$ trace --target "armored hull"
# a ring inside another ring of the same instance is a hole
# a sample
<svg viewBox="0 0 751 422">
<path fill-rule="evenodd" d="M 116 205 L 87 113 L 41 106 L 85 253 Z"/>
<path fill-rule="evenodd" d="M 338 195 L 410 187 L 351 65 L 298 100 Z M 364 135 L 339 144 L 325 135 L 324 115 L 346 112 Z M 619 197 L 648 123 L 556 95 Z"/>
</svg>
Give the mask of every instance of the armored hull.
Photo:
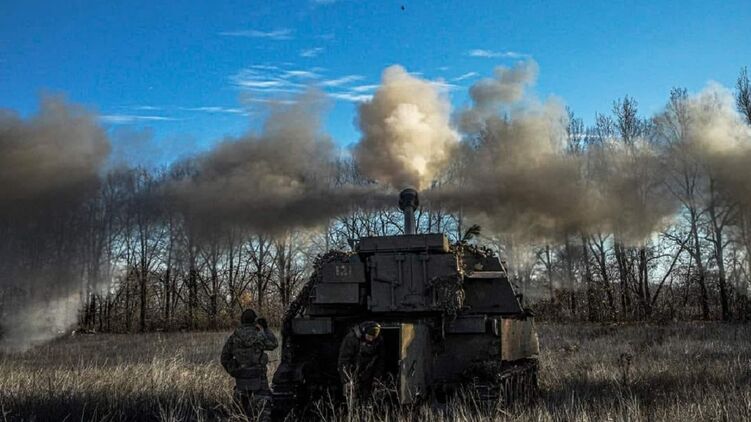
<svg viewBox="0 0 751 422">
<path fill-rule="evenodd" d="M 485 399 L 500 399 L 506 402 L 528 397 L 536 391 L 538 343 L 532 316 L 524 310 L 505 269 L 498 257 L 485 248 L 465 245 L 450 245 L 446 236 L 440 234 L 413 234 L 361 238 L 353 252 L 330 252 L 318 259 L 313 275 L 287 311 L 282 330 L 282 358 L 273 380 L 275 410 L 282 414 L 322 396 L 342 397 L 336 364 L 341 341 L 353 326 L 363 321 L 376 321 L 381 324 L 386 358 L 385 366 L 389 379 L 393 381 L 396 398 L 402 405 L 423 400 L 441 400 L 462 387 L 469 388 Z M 404 220 L 412 218 L 407 209 Z"/>
</svg>

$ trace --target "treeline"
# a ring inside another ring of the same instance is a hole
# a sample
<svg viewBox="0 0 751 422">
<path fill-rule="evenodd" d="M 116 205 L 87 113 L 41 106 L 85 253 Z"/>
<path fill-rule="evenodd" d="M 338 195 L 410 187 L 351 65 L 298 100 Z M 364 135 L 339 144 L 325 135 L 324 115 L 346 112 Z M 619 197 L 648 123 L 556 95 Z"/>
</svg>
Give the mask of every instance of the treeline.
<svg viewBox="0 0 751 422">
<path fill-rule="evenodd" d="M 533 298 L 544 298 L 534 306 L 544 318 L 586 319 L 590 321 L 644 319 L 695 319 L 746 320 L 751 317 L 749 276 L 751 272 L 751 212 L 745 192 L 724 185 L 716 170 L 693 154 L 687 141 L 687 92 L 682 89 L 673 89 L 665 112 L 651 119 L 640 119 L 636 100 L 628 97 L 615 101 L 610 115 L 597 114 L 595 126 L 586 129 L 580 120 L 572 117 L 568 131 L 571 154 L 576 154 L 598 147 L 602 139 L 613 139 L 633 149 L 635 160 L 629 164 L 640 170 L 634 173 L 633 181 L 646 198 L 650 191 L 664 192 L 679 204 L 678 210 L 660 231 L 636 245 L 612 233 L 566 235 L 563 241 L 520 251 L 521 261 L 528 264 L 517 267 L 519 279 L 529 288 Z M 670 160 L 658 163 L 662 166 L 657 175 L 649 174 L 649 167 L 639 168 L 637 140 L 642 141 L 645 149 L 670 150 Z M 751 91 L 745 68 L 738 78 L 735 95 L 736 105 L 746 124 L 751 125 Z M 621 206 L 628 207 L 627 200 L 640 198 L 625 198 Z M 735 174 L 737 178 L 742 179 L 745 174 Z M 728 145 L 737 140 L 727 139 Z"/>
<path fill-rule="evenodd" d="M 329 249 L 348 249 L 352 240 L 362 236 L 396 234 L 402 230 L 403 217 L 396 207 L 396 196 L 393 209 L 378 211 L 358 210 L 335 219 L 324 230 L 299 230 L 273 236 L 258 234 L 216 221 L 195 221 L 183 210 L 151 200 L 153 192 L 175 178 L 187 177 L 183 168 L 155 172 L 139 169 L 120 169 L 107 175 L 97 198 L 87 205 L 89 233 L 87 239 L 90 263 L 84 277 L 88 282 L 80 318 L 80 328 L 109 331 L 136 331 L 190 329 L 214 329 L 224 327 L 236 321 L 243 309 L 253 307 L 276 322 L 309 275 L 315 258 Z M 452 230 L 452 216 L 421 209 L 418 217 L 425 231 Z M 356 177 L 356 169 L 345 159 L 337 167 L 342 177 Z"/>
</svg>

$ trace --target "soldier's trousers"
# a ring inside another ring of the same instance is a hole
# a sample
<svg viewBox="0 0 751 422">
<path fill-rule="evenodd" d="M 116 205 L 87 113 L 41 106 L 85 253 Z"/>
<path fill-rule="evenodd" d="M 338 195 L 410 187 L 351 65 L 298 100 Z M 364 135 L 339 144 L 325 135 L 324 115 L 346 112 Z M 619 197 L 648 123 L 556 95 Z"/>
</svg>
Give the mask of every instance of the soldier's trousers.
<svg viewBox="0 0 751 422">
<path fill-rule="evenodd" d="M 234 392 L 234 399 L 243 411 L 250 421 L 271 422 L 272 400 L 272 396 L 266 380 L 252 380 L 252 382 L 243 382 L 244 380 L 236 379 L 237 383 Z"/>
</svg>

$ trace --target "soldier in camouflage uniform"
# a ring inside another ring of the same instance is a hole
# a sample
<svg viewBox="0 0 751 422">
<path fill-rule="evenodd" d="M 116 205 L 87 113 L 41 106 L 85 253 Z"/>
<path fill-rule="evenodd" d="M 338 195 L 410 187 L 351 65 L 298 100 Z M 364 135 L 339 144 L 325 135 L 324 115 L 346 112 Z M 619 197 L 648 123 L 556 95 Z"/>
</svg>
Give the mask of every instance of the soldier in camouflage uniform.
<svg viewBox="0 0 751 422">
<path fill-rule="evenodd" d="M 351 392 L 356 400 L 367 400 L 372 394 L 373 381 L 377 378 L 382 378 L 384 374 L 385 362 L 383 338 L 380 334 L 381 327 L 377 322 L 367 321 L 357 325 L 347 334 L 342 342 L 338 358 L 338 368 L 345 394 Z"/>
<path fill-rule="evenodd" d="M 244 311 L 241 317 L 241 324 L 227 340 L 221 354 L 221 364 L 229 374 L 235 378 L 236 383 L 234 396 L 236 401 L 248 416 L 257 415 L 259 420 L 266 421 L 271 420 L 271 392 L 268 385 L 267 370 L 268 357 L 266 352 L 278 347 L 278 341 L 264 318 L 258 318 L 253 310 L 249 309 Z"/>
</svg>

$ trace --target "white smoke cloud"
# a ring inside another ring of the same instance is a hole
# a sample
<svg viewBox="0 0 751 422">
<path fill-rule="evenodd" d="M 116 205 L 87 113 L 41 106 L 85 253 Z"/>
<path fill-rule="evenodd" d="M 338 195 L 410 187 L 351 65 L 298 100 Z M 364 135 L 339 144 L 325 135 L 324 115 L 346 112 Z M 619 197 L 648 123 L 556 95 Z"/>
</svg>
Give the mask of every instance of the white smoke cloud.
<svg viewBox="0 0 751 422">
<path fill-rule="evenodd" d="M 397 189 L 406 187 L 427 188 L 432 181 L 448 163 L 458 143 L 458 134 L 450 127 L 450 104 L 447 98 L 441 94 L 440 89 L 430 82 L 411 75 L 399 66 L 392 66 L 383 71 L 382 82 L 371 100 L 360 105 L 358 112 L 358 124 L 363 136 L 353 152 L 362 171 L 366 176 Z"/>
<path fill-rule="evenodd" d="M 710 83 L 706 88 L 696 95 L 688 97 L 683 105 L 683 139 L 680 139 L 683 151 L 692 155 L 702 165 L 708 176 L 714 179 L 722 193 L 734 201 L 738 201 L 747 206 L 751 205 L 751 152 L 751 127 L 744 120 L 743 116 L 736 110 L 732 93 L 727 89 L 716 83 Z"/>
</svg>

